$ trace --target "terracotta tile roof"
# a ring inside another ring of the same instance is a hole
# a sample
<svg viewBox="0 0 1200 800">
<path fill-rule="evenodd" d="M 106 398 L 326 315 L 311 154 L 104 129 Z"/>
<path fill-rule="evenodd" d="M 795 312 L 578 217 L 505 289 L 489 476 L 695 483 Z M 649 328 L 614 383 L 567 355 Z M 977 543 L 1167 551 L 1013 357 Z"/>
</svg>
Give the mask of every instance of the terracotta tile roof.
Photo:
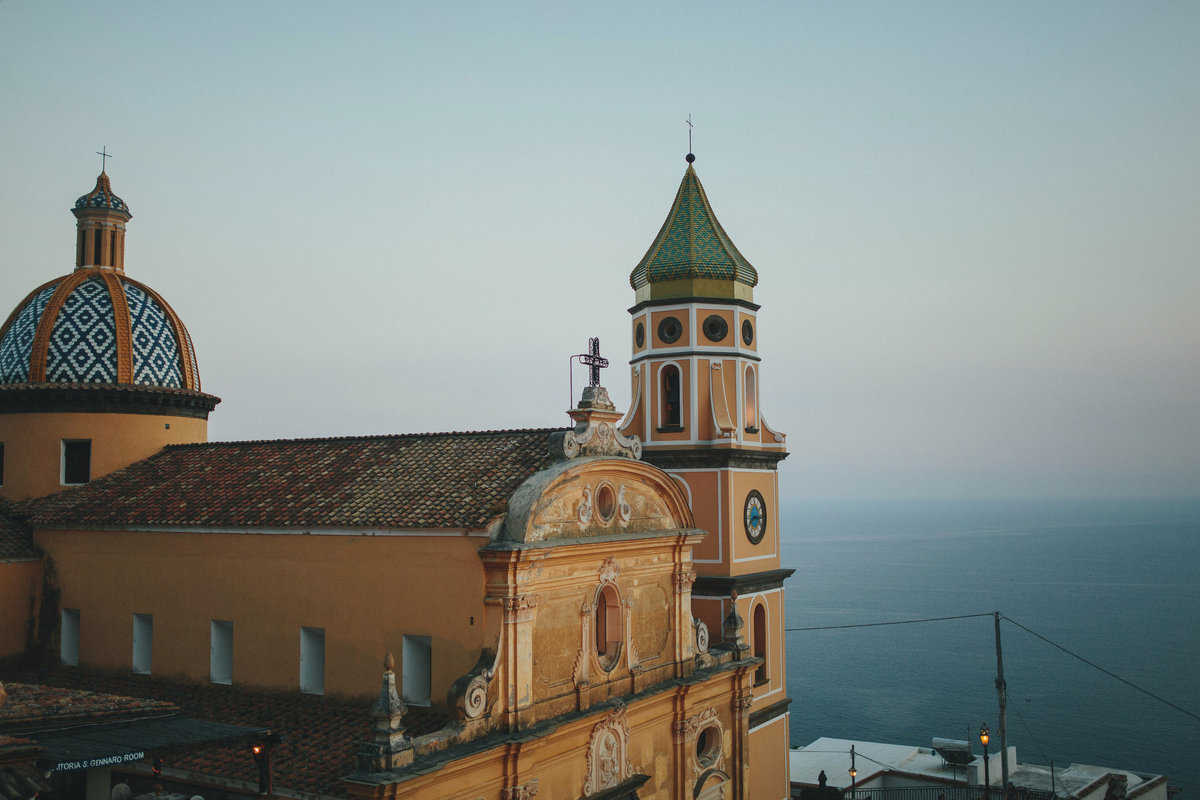
<svg viewBox="0 0 1200 800">
<path fill-rule="evenodd" d="M 79 488 L 52 495 L 31 505 L 31 523 L 37 527 L 139 526 L 375 528 L 390 529 L 433 528 L 479 529 L 504 511 L 509 496 L 530 474 L 549 465 L 548 436 L 557 429 L 546 429 L 220 443 L 168 446 L 157 454 Z"/>
<path fill-rule="evenodd" d="M 347 797 L 340 780 L 357 769 L 356 754 L 360 745 L 371 737 L 369 708 L 374 699 L 350 700 L 278 691 L 258 691 L 235 686 L 177 683 L 150 677 L 102 673 L 79 668 L 58 667 L 47 671 L 26 671 L 20 675 L 21 680 L 61 687 L 149 698 L 176 706 L 188 717 L 270 730 L 287 738 L 273 750 L 274 785 L 278 791 L 308 792 L 337 797 Z M 257 772 L 252 758 L 241 747 L 223 747 L 172 757 L 164 766 L 211 776 L 257 783 Z M 410 707 L 404 719 L 407 736 L 418 736 L 438 730 L 448 722 L 447 717 L 429 709 Z"/>
<path fill-rule="evenodd" d="M 31 530 L 25 523 L 23 517 L 8 500 L 0 499 L 0 561 L 31 560 L 40 558 L 41 554 L 32 542 Z"/>
<path fill-rule="evenodd" d="M 32 728 L 124 719 L 149 714 L 175 713 L 179 710 L 170 702 L 143 699 L 89 690 L 5 681 L 9 701 L 0 706 L 0 729 L 10 733 L 27 731 Z"/>
<path fill-rule="evenodd" d="M 52 788 L 34 763 L 41 754 L 41 749 L 34 741 L 24 738 L 0 735 L 0 798 L 7 800 L 31 800 L 43 792 L 48 792 Z"/>
</svg>

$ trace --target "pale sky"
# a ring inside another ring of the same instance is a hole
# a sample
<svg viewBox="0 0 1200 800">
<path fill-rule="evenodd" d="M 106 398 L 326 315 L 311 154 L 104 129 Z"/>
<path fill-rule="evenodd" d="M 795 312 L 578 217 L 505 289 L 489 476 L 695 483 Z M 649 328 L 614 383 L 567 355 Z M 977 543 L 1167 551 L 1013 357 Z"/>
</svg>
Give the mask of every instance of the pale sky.
<svg viewBox="0 0 1200 800">
<path fill-rule="evenodd" d="M 32 288 L 73 268 L 75 198 L 92 188 L 106 146 L 113 188 L 130 206 L 126 272 L 158 290 L 182 316 L 196 344 L 204 390 L 224 398 L 209 421 L 212 440 L 546 426 L 566 422 L 568 359 L 595 335 L 614 364 L 604 379 L 619 407 L 629 404 L 629 273 L 654 239 L 685 169 L 688 114 L 695 123 L 696 167 L 722 225 L 759 273 L 762 410 L 771 425 L 788 433 L 791 456 L 781 467 L 785 504 L 825 498 L 1200 494 L 1200 2 L 544 3 L 65 2 L 0 0 L 0 183 L 9 195 L 0 219 L 0 300 L 8 313 Z"/>
</svg>

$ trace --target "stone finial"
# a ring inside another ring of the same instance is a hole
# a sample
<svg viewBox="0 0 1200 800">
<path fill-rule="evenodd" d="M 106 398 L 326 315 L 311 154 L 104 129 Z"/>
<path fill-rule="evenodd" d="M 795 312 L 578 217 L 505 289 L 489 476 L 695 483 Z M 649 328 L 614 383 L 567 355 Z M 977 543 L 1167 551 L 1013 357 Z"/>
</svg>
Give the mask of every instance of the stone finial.
<svg viewBox="0 0 1200 800">
<path fill-rule="evenodd" d="M 748 651 L 750 648 L 743 635 L 744 621 L 737 612 L 738 591 L 732 590 L 730 598 L 730 610 L 723 622 L 723 639 L 725 644 L 732 645 L 734 650 L 739 652 L 737 657 L 741 658 L 741 651 Z"/>
<path fill-rule="evenodd" d="M 394 669 L 395 660 L 390 650 L 386 655 L 383 663 L 384 667 L 380 693 L 369 711 L 373 721 L 373 739 L 363 743 L 358 754 L 359 768 L 364 771 L 381 772 L 411 763 L 413 758 L 412 743 L 404 736 L 403 717 L 408 710 L 396 690 Z"/>
<path fill-rule="evenodd" d="M 581 400 L 576 408 L 567 413 L 576 424 L 573 430 L 551 434 L 549 445 L 551 458 L 558 461 L 585 456 L 610 456 L 623 457 L 639 460 L 641 456 L 641 441 L 637 436 L 626 437 L 616 427 L 623 414 L 615 409 L 604 386 L 588 386 L 583 389 Z"/>
</svg>

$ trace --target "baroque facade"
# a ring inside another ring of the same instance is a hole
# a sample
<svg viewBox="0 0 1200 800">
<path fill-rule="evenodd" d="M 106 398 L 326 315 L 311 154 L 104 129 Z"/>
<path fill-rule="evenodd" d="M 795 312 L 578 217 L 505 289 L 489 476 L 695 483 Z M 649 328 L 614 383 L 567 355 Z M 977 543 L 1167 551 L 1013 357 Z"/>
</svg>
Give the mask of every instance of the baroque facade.
<svg viewBox="0 0 1200 800">
<path fill-rule="evenodd" d="M 733 245 L 715 217 L 690 159 L 662 231 L 633 273 L 633 404 L 623 415 L 595 379 L 571 412 L 574 428 L 208 444 L 205 420 L 220 400 L 202 392 L 191 336 L 161 295 L 125 275 L 124 236 L 131 214 L 104 174 L 73 209 L 78 221 L 76 271 L 33 290 L 0 329 L 0 454 L 5 460 L 2 515 L 14 541 L 26 532 L 18 594 L 31 611 L 0 631 L 8 656 L 24 629 L 26 648 L 52 649 L 65 668 L 191 683 L 338 698 L 377 695 L 354 742 L 356 756 L 318 790 L 277 779 L 271 789 L 282 796 L 373 798 L 782 798 L 788 795 L 788 719 L 783 646 L 783 579 L 779 556 L 777 462 L 786 456 L 785 437 L 762 421 L 754 269 Z M 240 786 L 216 768 L 197 767 L 178 778 L 193 786 Z M 301 752 L 315 731 L 284 730 L 277 756 Z M 88 800 L 100 800 L 123 773 L 86 781 Z"/>
</svg>

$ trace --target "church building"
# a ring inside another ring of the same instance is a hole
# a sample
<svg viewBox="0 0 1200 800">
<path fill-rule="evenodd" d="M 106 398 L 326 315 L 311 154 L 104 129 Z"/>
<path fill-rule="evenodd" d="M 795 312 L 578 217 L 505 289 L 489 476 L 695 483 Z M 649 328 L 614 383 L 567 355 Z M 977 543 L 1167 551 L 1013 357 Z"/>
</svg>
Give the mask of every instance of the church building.
<svg viewBox="0 0 1200 800">
<path fill-rule="evenodd" d="M 616 410 L 595 370 L 571 416 L 575 427 L 244 442 L 207 442 L 207 417 L 221 400 L 202 391 L 194 345 L 183 323 L 160 294 L 126 274 L 125 237 L 131 214 L 102 171 L 92 191 L 78 199 L 75 271 L 37 287 L 18 303 L 0 333 L 0 556 L 0 589 L 10 613 L 0 625 L 0 657 L 52 655 L 58 675 L 134 675 L 149 692 L 199 685 L 224 694 L 234 710 L 241 691 L 307 697 L 316 711 L 361 703 L 361 724 L 332 732 L 298 723 L 273 740 L 279 768 L 265 790 L 290 798 L 517 800 L 531 798 L 787 798 L 789 791 L 783 583 L 778 526 L 778 462 L 786 457 L 786 439 L 763 419 L 754 268 L 737 250 L 712 211 L 689 154 L 686 171 L 662 228 L 633 272 L 631 408 Z M 255 788 L 216 765 L 185 761 L 170 777 L 192 795 L 255 796 Z M 68 762 L 44 759 L 58 796 L 108 800 L 107 791 L 151 768 L 130 758 L 82 783 L 52 779 Z M 314 773 L 314 746 L 349 755 Z"/>
</svg>

